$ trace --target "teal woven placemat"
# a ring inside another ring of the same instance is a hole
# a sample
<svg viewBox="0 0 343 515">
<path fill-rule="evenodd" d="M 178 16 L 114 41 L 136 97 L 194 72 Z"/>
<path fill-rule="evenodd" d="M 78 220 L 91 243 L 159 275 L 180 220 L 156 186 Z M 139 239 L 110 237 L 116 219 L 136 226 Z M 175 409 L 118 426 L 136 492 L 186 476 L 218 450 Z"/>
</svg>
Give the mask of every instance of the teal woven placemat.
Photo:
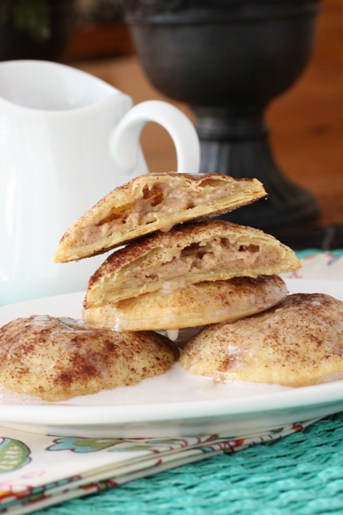
<svg viewBox="0 0 343 515">
<path fill-rule="evenodd" d="M 165 514 L 224 515 L 282 515 L 294 513 L 298 515 L 331 514 L 343 514 L 343 413 L 319 421 L 305 430 L 270 444 L 258 445 L 236 454 L 218 456 L 191 465 L 187 465 L 147 478 L 140 479 L 96 495 L 67 502 L 62 505 L 40 511 L 36 514 L 63 515 L 91 514 L 98 515 L 114 514 L 137 515 Z"/>
<path fill-rule="evenodd" d="M 322 253 L 322 251 L 318 249 L 305 249 L 307 250 L 297 251 L 296 252 L 296 253 L 299 258 L 303 258 L 309 255 L 318 254 Z M 339 256 L 343 255 L 343 249 L 335 249 L 333 250 L 329 250 L 330 254 L 333 254 Z"/>
</svg>

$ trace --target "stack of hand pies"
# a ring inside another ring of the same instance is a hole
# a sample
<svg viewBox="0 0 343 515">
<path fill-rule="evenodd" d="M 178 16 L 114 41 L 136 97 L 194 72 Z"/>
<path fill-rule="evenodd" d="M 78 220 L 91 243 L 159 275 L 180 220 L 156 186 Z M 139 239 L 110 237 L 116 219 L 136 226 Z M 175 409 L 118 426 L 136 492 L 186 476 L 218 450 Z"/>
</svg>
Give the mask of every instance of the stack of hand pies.
<svg viewBox="0 0 343 515">
<path fill-rule="evenodd" d="M 171 340 L 177 339 L 179 329 L 207 327 L 191 338 L 181 352 L 180 364 L 193 373 L 211 377 L 218 381 L 241 380 L 300 386 L 340 377 L 343 371 L 342 345 L 343 333 L 343 303 L 326 295 L 288 295 L 286 285 L 278 274 L 299 269 L 300 263 L 293 251 L 268 234 L 256 229 L 209 218 L 235 209 L 265 197 L 266 193 L 261 183 L 255 179 L 240 180 L 218 174 L 151 173 L 139 177 L 113 191 L 94 206 L 71 227 L 62 238 L 56 256 L 56 261 L 63 262 L 80 259 L 121 247 L 110 255 L 90 279 L 83 309 L 83 319 L 86 326 L 117 331 L 166 331 Z"/>
<path fill-rule="evenodd" d="M 112 253 L 90 279 L 83 310 L 83 319 L 87 326 L 123 331 L 167 330 L 169 335 L 176 337 L 176 330 L 236 320 L 268 309 L 282 301 L 288 295 L 285 283 L 277 274 L 297 269 L 301 265 L 293 252 L 273 237 L 253 228 L 235 225 L 221 220 L 207 220 L 206 217 L 226 212 L 249 203 L 266 195 L 261 183 L 255 179 L 240 180 L 217 174 L 196 175 L 173 173 L 152 173 L 139 177 L 112 192 L 91 209 L 66 232 L 62 239 L 55 260 L 62 262 L 88 257 L 120 246 L 127 245 Z"/>
</svg>

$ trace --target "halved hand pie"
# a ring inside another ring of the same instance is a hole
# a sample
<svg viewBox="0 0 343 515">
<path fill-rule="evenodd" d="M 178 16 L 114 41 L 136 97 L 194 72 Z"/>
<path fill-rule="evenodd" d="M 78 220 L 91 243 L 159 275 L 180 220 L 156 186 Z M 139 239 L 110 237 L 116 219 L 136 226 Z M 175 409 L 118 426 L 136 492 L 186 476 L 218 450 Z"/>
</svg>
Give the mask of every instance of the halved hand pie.
<svg viewBox="0 0 343 515">
<path fill-rule="evenodd" d="M 301 265 L 293 251 L 268 234 L 253 228 L 235 225 L 221 220 L 198 222 L 179 226 L 166 233 L 156 233 L 113 253 L 95 273 L 89 281 L 85 304 L 87 308 L 98 306 L 108 303 L 114 303 L 149 292 L 174 290 L 192 284 L 207 281 L 225 280 L 241 276 L 256 277 L 260 275 L 271 275 L 298 269 Z"/>
<path fill-rule="evenodd" d="M 287 288 L 282 279 L 277 276 L 268 276 L 255 278 L 239 277 L 225 281 L 204 282 L 171 291 L 161 291 L 149 293 L 115 303 L 106 302 L 100 306 L 85 304 L 83 315 L 84 322 L 90 327 L 103 327 L 119 331 L 133 331 L 175 329 L 200 326 L 220 322 L 238 319 L 267 309 L 282 301 L 287 296 Z"/>
<path fill-rule="evenodd" d="M 236 179 L 220 174 L 200 174 L 196 175 L 177 173 L 150 173 L 138 177 L 111 192 L 88 211 L 73 225 L 67 230 L 61 240 L 55 256 L 55 262 L 67 262 L 98 254 L 119 246 L 138 237 L 160 230 L 165 230 L 182 222 L 231 211 L 266 196 L 263 186 L 257 179 Z"/>
<path fill-rule="evenodd" d="M 274 308 L 261 314 L 228 324 L 217 324 L 206 328 L 189 341 L 183 351 L 180 360 L 181 365 L 190 372 L 209 377 L 217 381 L 234 381 L 238 380 L 262 383 L 272 383 L 295 387 L 304 386 L 343 378 L 343 302 L 325 294 L 295 294 L 287 297 L 285 301 Z"/>
</svg>

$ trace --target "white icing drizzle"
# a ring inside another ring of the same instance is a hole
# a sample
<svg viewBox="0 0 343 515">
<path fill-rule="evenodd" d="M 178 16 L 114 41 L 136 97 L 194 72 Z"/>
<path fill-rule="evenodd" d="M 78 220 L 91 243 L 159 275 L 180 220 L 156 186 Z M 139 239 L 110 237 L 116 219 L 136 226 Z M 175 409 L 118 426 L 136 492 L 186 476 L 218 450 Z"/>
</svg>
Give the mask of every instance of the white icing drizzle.
<svg viewBox="0 0 343 515">
<path fill-rule="evenodd" d="M 169 226 L 168 226 L 160 229 L 161 232 L 166 233 L 170 231 L 173 227 L 173 225 Z"/>
<path fill-rule="evenodd" d="M 179 333 L 179 329 L 170 329 L 166 330 L 168 338 L 172 341 L 176 341 L 178 339 Z"/>
<path fill-rule="evenodd" d="M 120 316 L 116 315 L 114 321 L 113 328 L 111 329 L 115 332 L 120 332 L 121 330 L 121 321 L 122 321 Z"/>
</svg>

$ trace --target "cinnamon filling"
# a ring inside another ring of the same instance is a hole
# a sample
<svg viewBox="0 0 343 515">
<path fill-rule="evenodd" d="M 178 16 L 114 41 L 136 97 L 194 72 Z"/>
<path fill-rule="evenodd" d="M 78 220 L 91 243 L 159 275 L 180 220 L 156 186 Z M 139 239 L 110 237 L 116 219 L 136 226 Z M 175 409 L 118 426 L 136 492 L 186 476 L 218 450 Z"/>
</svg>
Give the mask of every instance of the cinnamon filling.
<svg viewBox="0 0 343 515">
<path fill-rule="evenodd" d="M 149 282 L 160 282 L 164 285 L 162 289 L 168 291 L 184 286 L 184 277 L 196 276 L 199 281 L 210 280 L 211 276 L 221 270 L 235 269 L 235 277 L 249 268 L 266 264 L 266 253 L 261 254 L 259 245 L 250 244 L 244 245 L 238 242 L 231 241 L 227 238 L 218 237 L 206 242 L 194 243 L 180 250 L 175 248 L 171 253 L 169 261 L 147 267 L 123 268 L 122 272 L 118 275 L 114 283 L 109 279 L 102 283 L 101 296 L 105 296 L 107 301 L 111 301 L 111 293 L 113 293 L 113 299 L 125 298 L 128 292 L 136 291 L 145 286 Z M 274 257 L 268 254 L 268 262 Z"/>
<path fill-rule="evenodd" d="M 223 197 L 228 194 L 227 189 L 223 188 L 222 184 L 215 183 L 215 185 L 207 180 L 207 182 L 203 181 L 202 188 L 196 188 L 194 189 L 182 187 L 176 183 L 174 187 L 171 185 L 163 183 L 157 183 L 151 186 L 145 185 L 142 191 L 141 198 L 137 199 L 134 203 L 114 208 L 110 213 L 93 225 L 84 229 L 80 236 L 81 241 L 86 241 L 88 244 L 94 241 L 108 238 L 113 232 L 120 233 L 126 232 L 139 226 L 143 226 L 158 221 L 161 214 L 172 213 L 182 210 L 187 210 Z"/>
</svg>

